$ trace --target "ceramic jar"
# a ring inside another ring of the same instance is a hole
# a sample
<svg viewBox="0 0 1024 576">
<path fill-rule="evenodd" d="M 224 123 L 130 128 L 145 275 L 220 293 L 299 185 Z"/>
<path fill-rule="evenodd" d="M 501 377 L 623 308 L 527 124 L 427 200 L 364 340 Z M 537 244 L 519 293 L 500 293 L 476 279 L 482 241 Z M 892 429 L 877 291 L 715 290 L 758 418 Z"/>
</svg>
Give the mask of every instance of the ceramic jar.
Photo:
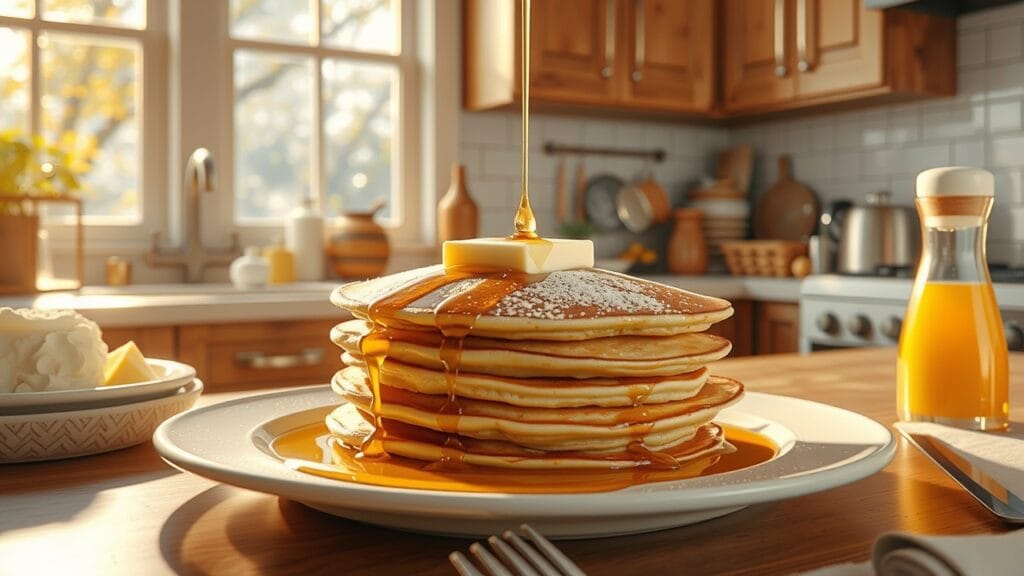
<svg viewBox="0 0 1024 576">
<path fill-rule="evenodd" d="M 477 204 L 470 195 L 465 182 L 465 167 L 460 164 L 452 164 L 450 186 L 447 192 L 438 203 L 438 242 L 442 243 L 448 240 L 455 240 L 468 239 L 477 237 L 479 220 Z"/>
<path fill-rule="evenodd" d="M 379 276 L 385 271 L 390 252 L 388 238 L 384 229 L 374 221 L 374 216 L 383 206 L 384 202 L 379 202 L 367 212 L 355 213 L 343 212 L 335 232 L 331 234 L 327 248 L 328 259 L 335 274 L 341 278 L 364 279 Z"/>
<path fill-rule="evenodd" d="M 692 275 L 706 273 L 708 261 L 707 249 L 701 226 L 703 215 L 701 211 L 693 209 L 676 209 L 674 213 L 674 227 L 667 245 L 667 264 L 670 271 L 676 274 Z"/>
<path fill-rule="evenodd" d="M 229 276 L 232 283 L 238 289 L 253 289 L 266 287 L 270 276 L 270 267 L 268 263 L 261 255 L 261 249 L 256 246 L 248 246 L 242 256 L 233 261 L 229 269 Z"/>
</svg>

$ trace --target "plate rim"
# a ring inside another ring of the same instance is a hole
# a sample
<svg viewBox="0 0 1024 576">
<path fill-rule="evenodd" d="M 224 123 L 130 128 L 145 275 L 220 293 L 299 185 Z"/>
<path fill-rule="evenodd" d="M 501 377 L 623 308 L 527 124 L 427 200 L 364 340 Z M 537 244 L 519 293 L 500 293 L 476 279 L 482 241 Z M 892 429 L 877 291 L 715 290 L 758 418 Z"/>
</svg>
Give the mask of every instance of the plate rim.
<svg viewBox="0 0 1024 576">
<path fill-rule="evenodd" d="M 245 440 L 252 453 L 277 467 L 274 475 L 248 470 L 236 470 L 178 446 L 169 434 L 184 418 L 203 418 L 212 412 L 257 401 L 271 403 L 276 400 L 329 393 L 329 385 L 316 385 L 243 397 L 187 411 L 163 422 L 153 434 L 153 444 L 160 456 L 171 466 L 220 482 L 300 501 L 364 511 L 393 511 L 403 505 L 410 515 L 421 516 L 441 513 L 438 508 L 469 508 L 479 515 L 482 505 L 490 513 L 585 518 L 583 517 L 654 515 L 744 506 L 794 497 L 826 490 L 857 481 L 883 469 L 892 459 L 896 450 L 895 438 L 887 427 L 868 417 L 842 408 L 794 397 L 747 391 L 750 398 L 810 405 L 818 409 L 835 410 L 860 419 L 862 424 L 873 427 L 886 441 L 872 444 L 873 449 L 848 462 L 851 458 L 811 472 L 788 477 L 712 486 L 680 486 L 695 479 L 637 486 L 611 492 L 544 494 L 479 493 L 383 487 L 326 479 L 287 469 L 257 448 L 250 440 L 253 431 L 270 419 L 287 414 L 263 415 L 254 409 L 247 412 Z M 743 470 L 716 475 L 722 479 Z M 743 413 L 741 401 L 732 411 Z M 774 419 L 754 413 L 757 417 L 779 423 Z M 608 498 L 610 494 L 626 495 L 622 498 Z M 765 463 L 781 461 L 784 456 Z"/>
<path fill-rule="evenodd" d="M 0 425 L 8 425 L 17 420 L 49 418 L 59 418 L 63 419 L 78 418 L 86 418 L 98 416 L 110 411 L 123 410 L 138 410 L 151 407 L 159 403 L 166 402 L 194 394 L 201 395 L 205 388 L 204 382 L 198 378 L 194 378 L 168 394 L 146 399 L 138 402 L 129 402 L 110 405 L 93 406 L 81 409 L 46 412 L 37 412 L 13 414 L 0 414 Z"/>
<path fill-rule="evenodd" d="M 165 373 L 173 371 L 175 375 L 155 380 L 114 386 L 31 392 L 18 392 L 0 393 L 0 410 L 43 408 L 53 407 L 57 409 L 44 412 L 22 412 L 21 415 L 70 411 L 62 408 L 80 406 L 84 409 L 114 406 L 130 399 L 157 393 L 166 390 L 169 394 L 195 379 L 197 374 L 194 366 L 173 360 L 150 358 L 145 358 L 148 365 L 160 367 Z M 20 415 L 3 413 L 0 416 Z"/>
</svg>

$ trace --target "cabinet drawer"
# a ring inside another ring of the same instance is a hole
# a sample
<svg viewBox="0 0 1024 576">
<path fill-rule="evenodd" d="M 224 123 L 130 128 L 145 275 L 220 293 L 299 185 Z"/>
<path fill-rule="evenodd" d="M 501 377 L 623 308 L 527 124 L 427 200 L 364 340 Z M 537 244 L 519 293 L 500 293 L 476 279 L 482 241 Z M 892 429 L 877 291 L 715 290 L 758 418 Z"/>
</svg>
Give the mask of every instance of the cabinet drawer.
<svg viewBox="0 0 1024 576">
<path fill-rule="evenodd" d="M 209 389 L 238 388 L 326 383 L 341 366 L 340 351 L 329 339 L 330 330 L 339 319 L 322 320 L 181 326 L 179 336 L 179 355 L 182 361 L 193 365 Z"/>
<path fill-rule="evenodd" d="M 300 382 L 306 384 L 327 383 L 340 367 L 340 351 L 325 337 L 311 339 L 294 339 L 270 342 L 266 341 L 236 342 L 210 345 L 206 350 L 209 357 L 206 371 L 212 383 L 251 384 Z"/>
</svg>

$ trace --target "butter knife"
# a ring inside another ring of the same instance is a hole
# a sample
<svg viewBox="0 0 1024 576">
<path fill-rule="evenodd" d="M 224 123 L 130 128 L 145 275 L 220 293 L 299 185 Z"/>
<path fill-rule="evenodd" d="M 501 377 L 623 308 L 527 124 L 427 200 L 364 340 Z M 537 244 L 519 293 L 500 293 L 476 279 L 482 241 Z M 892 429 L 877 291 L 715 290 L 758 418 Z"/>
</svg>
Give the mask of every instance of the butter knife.
<svg viewBox="0 0 1024 576">
<path fill-rule="evenodd" d="M 912 444 L 926 455 L 977 500 L 997 516 L 1008 523 L 1024 524 L 1024 501 L 996 479 L 961 456 L 945 442 L 933 436 L 909 432 L 901 428 L 897 427 L 901 434 Z"/>
</svg>

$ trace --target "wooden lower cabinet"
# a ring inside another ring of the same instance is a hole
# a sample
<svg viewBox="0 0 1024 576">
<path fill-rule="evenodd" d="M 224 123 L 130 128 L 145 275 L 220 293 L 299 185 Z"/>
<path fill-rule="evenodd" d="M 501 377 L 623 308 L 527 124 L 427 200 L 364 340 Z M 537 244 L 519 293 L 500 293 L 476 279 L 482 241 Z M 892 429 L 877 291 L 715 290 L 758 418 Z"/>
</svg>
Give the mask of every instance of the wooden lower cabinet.
<svg viewBox="0 0 1024 576">
<path fill-rule="evenodd" d="M 172 326 L 160 326 L 156 327 L 134 327 L 102 328 L 102 336 L 111 351 L 129 341 L 134 341 L 145 356 L 149 358 L 166 359 L 176 359 L 178 355 L 176 341 L 176 328 Z"/>
<path fill-rule="evenodd" d="M 730 318 L 712 325 L 706 332 L 729 339 L 733 346 L 729 357 L 747 356 L 754 353 L 753 342 L 753 302 L 746 300 L 738 300 L 732 302 L 734 313 Z"/>
<path fill-rule="evenodd" d="M 755 308 L 755 317 L 756 331 L 755 346 L 756 354 L 770 354 L 795 353 L 799 351 L 799 330 L 800 322 L 799 305 L 795 303 L 765 302 L 757 302 Z"/>
<path fill-rule="evenodd" d="M 210 390 L 328 383 L 336 371 L 341 368 L 340 351 L 329 339 L 330 330 L 339 319 L 197 325 L 178 327 L 178 359 L 195 367 L 199 376 Z"/>
</svg>

